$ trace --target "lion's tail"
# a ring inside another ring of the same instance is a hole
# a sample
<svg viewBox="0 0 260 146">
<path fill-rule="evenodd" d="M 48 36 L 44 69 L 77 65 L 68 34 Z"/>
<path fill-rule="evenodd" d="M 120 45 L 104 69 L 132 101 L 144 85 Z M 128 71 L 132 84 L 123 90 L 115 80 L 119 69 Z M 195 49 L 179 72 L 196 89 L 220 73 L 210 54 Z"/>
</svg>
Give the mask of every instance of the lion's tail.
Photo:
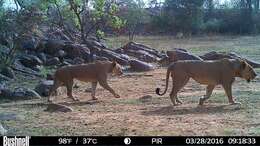
<svg viewBox="0 0 260 146">
<path fill-rule="evenodd" d="M 169 78 L 171 71 L 171 66 L 169 66 L 167 70 L 166 79 L 166 85 L 165 89 L 163 93 L 160 93 L 160 88 L 156 88 L 156 94 L 161 96 L 165 94 L 167 92 L 168 86 Z"/>
</svg>

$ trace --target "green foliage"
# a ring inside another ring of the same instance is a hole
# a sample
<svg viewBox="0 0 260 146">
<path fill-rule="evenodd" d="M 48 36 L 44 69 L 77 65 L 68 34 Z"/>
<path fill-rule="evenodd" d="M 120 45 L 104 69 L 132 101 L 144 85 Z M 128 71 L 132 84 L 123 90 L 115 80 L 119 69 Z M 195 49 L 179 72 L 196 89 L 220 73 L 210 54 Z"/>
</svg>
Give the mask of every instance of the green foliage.
<svg viewBox="0 0 260 146">
<path fill-rule="evenodd" d="M 197 33 L 200 29 L 200 27 L 203 21 L 202 12 L 202 7 L 204 3 L 204 0 L 198 0 L 194 1 L 186 0 L 166 0 L 164 6 L 164 12 L 166 13 L 166 17 L 165 19 L 169 21 L 168 23 L 173 27 L 173 31 L 181 31 L 185 33 Z"/>
</svg>

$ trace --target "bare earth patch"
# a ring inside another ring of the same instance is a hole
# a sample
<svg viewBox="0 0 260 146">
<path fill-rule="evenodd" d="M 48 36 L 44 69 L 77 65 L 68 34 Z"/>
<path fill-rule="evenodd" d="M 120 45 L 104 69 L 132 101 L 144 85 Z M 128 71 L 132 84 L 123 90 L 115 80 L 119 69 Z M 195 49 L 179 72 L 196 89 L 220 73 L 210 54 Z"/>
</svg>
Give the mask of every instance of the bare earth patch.
<svg viewBox="0 0 260 146">
<path fill-rule="evenodd" d="M 67 98 L 66 99 L 65 88 L 60 89 L 60 95 L 56 97 L 55 102 L 66 104 L 75 110 L 70 113 L 51 113 L 42 111 L 47 107 L 44 105 L 35 105 L 35 100 L 30 104 L 23 102 L 11 103 L 2 105 L 1 111 L 11 109 L 9 112 L 16 113 L 20 115 L 24 115 L 25 119 L 14 122 L 8 121 L 4 122 L 5 125 L 10 125 L 11 129 L 15 129 L 14 133 L 35 135 L 245 135 L 254 135 L 249 128 L 254 128 L 257 123 L 260 116 L 253 111 L 250 111 L 251 107 L 247 103 L 251 97 L 244 97 L 248 94 L 238 94 L 236 98 L 244 104 L 240 107 L 228 105 L 224 92 L 221 87 L 216 89 L 213 96 L 204 107 L 197 107 L 198 100 L 204 93 L 205 87 L 198 84 L 191 80 L 185 88 L 179 94 L 180 98 L 184 101 L 183 105 L 173 107 L 168 96 L 162 97 L 155 95 L 154 90 L 156 87 L 160 87 L 165 84 L 165 69 L 158 69 L 150 72 L 127 75 L 123 77 L 117 77 L 110 79 L 111 86 L 121 95 L 121 99 L 116 99 L 108 92 L 99 86 L 97 92 L 98 101 L 92 101 L 89 93 L 83 91 L 90 86 L 88 83 L 77 82 L 78 88 L 74 90 L 74 94 L 82 101 L 74 102 Z M 235 96 L 240 84 L 246 85 L 246 91 L 252 91 L 256 90 L 244 81 L 239 81 L 235 83 Z M 152 97 L 142 101 L 140 98 L 147 95 Z M 253 110 L 259 107 L 255 106 Z M 259 102 L 253 104 L 259 104 Z"/>
</svg>

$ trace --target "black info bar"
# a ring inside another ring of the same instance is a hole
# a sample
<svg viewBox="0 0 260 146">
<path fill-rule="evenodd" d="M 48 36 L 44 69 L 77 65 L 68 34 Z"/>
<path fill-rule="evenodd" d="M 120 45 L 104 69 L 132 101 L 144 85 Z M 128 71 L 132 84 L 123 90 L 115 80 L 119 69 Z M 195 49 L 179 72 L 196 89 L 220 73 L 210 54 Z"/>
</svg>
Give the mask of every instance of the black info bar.
<svg viewBox="0 0 260 146">
<path fill-rule="evenodd" d="M 201 145 L 205 146 L 210 145 L 253 145 L 260 146 L 260 137 L 244 136 L 213 136 L 215 137 L 210 136 L 204 137 L 206 136 L 187 136 L 189 137 L 183 136 L 145 136 L 2 136 L 0 143 L 4 146 L 58 146 L 64 145 L 68 146 L 81 145 L 81 146 L 86 145 L 100 145 L 107 146 L 111 145 L 116 146 L 137 146 L 166 145 L 170 146 L 197 145 Z"/>
</svg>

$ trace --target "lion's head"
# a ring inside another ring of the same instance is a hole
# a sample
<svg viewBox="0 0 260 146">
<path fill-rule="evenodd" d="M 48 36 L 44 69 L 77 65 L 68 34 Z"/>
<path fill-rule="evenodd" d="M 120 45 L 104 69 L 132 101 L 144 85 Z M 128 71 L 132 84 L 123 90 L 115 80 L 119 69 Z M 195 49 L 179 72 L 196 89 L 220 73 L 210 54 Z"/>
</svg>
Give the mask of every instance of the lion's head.
<svg viewBox="0 0 260 146">
<path fill-rule="evenodd" d="M 112 64 L 113 67 L 112 74 L 117 75 L 119 76 L 123 74 L 122 68 L 120 64 L 119 64 L 115 61 L 113 61 Z"/>
<path fill-rule="evenodd" d="M 249 82 L 254 79 L 257 75 L 252 66 L 250 65 L 244 60 L 237 59 L 236 61 L 239 65 L 238 66 L 238 70 L 237 72 L 239 77 L 243 78 L 247 80 L 247 82 Z"/>
</svg>

